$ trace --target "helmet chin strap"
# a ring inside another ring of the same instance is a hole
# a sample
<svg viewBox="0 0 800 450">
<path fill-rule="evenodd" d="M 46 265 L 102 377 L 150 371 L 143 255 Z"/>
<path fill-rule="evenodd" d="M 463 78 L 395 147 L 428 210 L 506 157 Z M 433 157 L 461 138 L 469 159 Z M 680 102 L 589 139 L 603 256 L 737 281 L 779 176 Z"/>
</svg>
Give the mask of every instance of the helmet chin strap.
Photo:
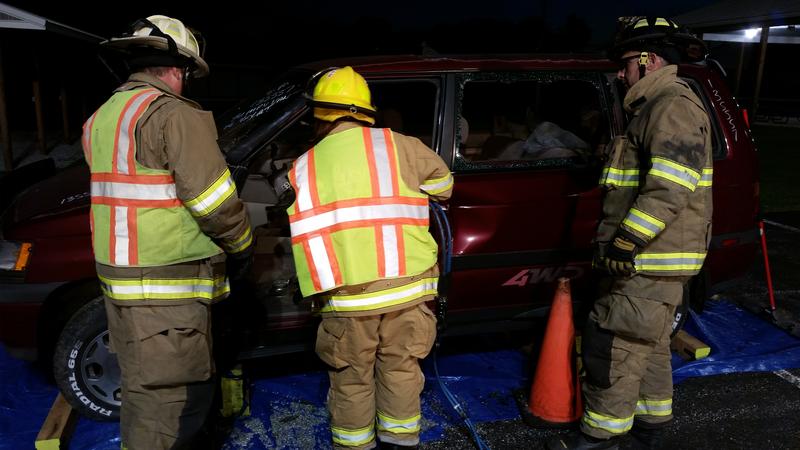
<svg viewBox="0 0 800 450">
<path fill-rule="evenodd" d="M 639 77 L 640 79 L 644 78 L 646 70 L 646 67 L 650 61 L 650 56 L 649 52 L 641 52 L 640 56 L 639 57 Z"/>
</svg>

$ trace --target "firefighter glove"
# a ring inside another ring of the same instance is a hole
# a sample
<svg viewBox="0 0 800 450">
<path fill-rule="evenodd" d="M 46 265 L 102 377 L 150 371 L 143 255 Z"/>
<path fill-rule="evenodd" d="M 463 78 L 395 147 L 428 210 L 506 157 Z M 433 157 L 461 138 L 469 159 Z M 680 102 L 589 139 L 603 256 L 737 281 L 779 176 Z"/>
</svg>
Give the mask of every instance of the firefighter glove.
<svg viewBox="0 0 800 450">
<path fill-rule="evenodd" d="M 227 263 L 227 272 L 230 279 L 236 281 L 244 279 L 250 270 L 253 262 L 255 245 L 250 245 L 244 250 L 238 253 L 228 254 Z"/>
<path fill-rule="evenodd" d="M 609 274 L 616 276 L 628 276 L 635 273 L 634 258 L 636 254 L 637 248 L 636 244 L 618 235 L 607 249 L 605 257 L 603 259 L 602 266 L 607 270 Z"/>
</svg>

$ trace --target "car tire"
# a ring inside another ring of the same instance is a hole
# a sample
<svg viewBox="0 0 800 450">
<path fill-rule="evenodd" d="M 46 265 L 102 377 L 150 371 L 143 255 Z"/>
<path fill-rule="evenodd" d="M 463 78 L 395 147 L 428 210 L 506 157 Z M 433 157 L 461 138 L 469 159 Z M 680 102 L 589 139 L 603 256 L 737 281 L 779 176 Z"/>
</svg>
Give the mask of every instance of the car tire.
<svg viewBox="0 0 800 450">
<path fill-rule="evenodd" d="M 53 361 L 53 372 L 55 380 L 62 394 L 72 407 L 82 415 L 91 419 L 108 421 L 119 419 L 121 401 L 120 372 L 116 355 L 109 351 L 107 319 L 102 295 L 91 300 L 77 311 L 69 320 L 57 339 Z"/>
</svg>

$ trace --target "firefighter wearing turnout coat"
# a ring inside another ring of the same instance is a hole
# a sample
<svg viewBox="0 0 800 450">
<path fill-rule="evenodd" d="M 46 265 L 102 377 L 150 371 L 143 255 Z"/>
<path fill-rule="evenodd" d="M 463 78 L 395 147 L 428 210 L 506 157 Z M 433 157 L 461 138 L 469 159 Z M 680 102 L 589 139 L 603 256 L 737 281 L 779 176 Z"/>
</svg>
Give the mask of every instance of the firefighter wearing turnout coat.
<svg viewBox="0 0 800 450">
<path fill-rule="evenodd" d="M 329 367 L 330 388 L 328 398 L 333 446 L 340 449 L 417 448 L 420 428 L 420 395 L 425 381 L 418 362 L 430 352 L 436 333 L 436 319 L 425 303 L 437 295 L 437 245 L 428 230 L 428 201 L 448 199 L 454 182 L 445 162 L 422 142 L 387 129 L 373 128 L 375 108 L 365 79 L 348 66 L 324 72 L 314 88 L 312 100 L 319 142 L 295 161 L 289 175 L 297 199 L 288 209 L 294 258 L 303 297 L 313 296 L 323 317 L 317 333 L 316 352 Z"/>
<path fill-rule="evenodd" d="M 105 300 L 112 351 L 116 352 L 121 371 L 121 448 L 133 449 L 204 448 L 195 439 L 203 428 L 214 394 L 210 304 L 226 297 L 230 289 L 225 267 L 234 279 L 247 270 L 253 246 L 250 225 L 227 166 L 216 143 L 216 130 L 211 113 L 202 111 L 198 105 L 181 96 L 188 76 L 204 76 L 209 72 L 196 37 L 178 20 L 164 16 L 151 16 L 135 23 L 131 34 L 104 42 L 104 46 L 121 52 L 134 72 L 84 124 L 83 147 L 91 173 L 91 227 L 96 266 Z"/>
<path fill-rule="evenodd" d="M 711 126 L 703 104 L 687 83 L 677 76 L 677 63 L 703 54 L 704 44 L 669 19 L 637 17 L 626 20 L 611 53 L 612 59 L 619 63 L 618 77 L 628 88 L 623 105 L 630 118 L 627 131 L 613 142 L 601 180 L 605 190 L 602 219 L 596 236 L 597 250 L 594 265 L 609 275 L 600 283 L 600 292 L 584 330 L 584 365 L 586 372 L 583 389 L 586 404 L 579 431 L 550 441 L 549 448 L 568 449 L 617 448 L 620 437 L 630 431 L 633 439 L 644 448 L 659 448 L 663 429 L 672 419 L 672 379 L 669 348 L 671 327 L 676 307 L 682 302 L 685 282 L 701 270 L 711 236 L 712 200 Z"/>
</svg>

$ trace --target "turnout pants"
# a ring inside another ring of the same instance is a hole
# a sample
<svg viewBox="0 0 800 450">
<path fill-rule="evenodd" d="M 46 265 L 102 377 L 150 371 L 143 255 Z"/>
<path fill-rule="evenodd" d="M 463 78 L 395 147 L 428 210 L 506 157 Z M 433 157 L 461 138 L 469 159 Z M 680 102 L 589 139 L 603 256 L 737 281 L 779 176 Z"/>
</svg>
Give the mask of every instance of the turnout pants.
<svg viewBox="0 0 800 450">
<path fill-rule="evenodd" d="M 376 446 L 376 432 L 379 441 L 409 446 L 419 444 L 420 418 L 420 394 L 424 385 L 424 377 L 417 361 L 430 353 L 436 334 L 436 318 L 423 302 L 409 308 L 384 314 L 358 317 L 324 317 L 318 329 L 316 350 L 321 359 L 331 367 L 329 371 L 330 385 L 328 403 L 334 449 L 370 449 Z"/>
<path fill-rule="evenodd" d="M 122 448 L 130 450 L 146 450 L 196 448 L 193 440 L 201 429 L 208 415 L 214 396 L 210 306 L 199 301 L 183 305 L 153 306 L 119 306 L 106 298 L 105 302 L 112 350 L 117 353 L 122 381 L 121 432 Z"/>
<path fill-rule="evenodd" d="M 609 278 L 600 283 L 600 295 L 589 316 L 583 335 L 585 377 L 583 387 L 586 405 L 580 428 L 584 433 L 597 438 L 608 438 L 625 434 L 636 423 L 644 428 L 659 428 L 672 420 L 672 383 L 670 337 L 676 306 L 682 302 L 685 279 L 654 278 L 636 276 L 631 278 Z"/>
</svg>

